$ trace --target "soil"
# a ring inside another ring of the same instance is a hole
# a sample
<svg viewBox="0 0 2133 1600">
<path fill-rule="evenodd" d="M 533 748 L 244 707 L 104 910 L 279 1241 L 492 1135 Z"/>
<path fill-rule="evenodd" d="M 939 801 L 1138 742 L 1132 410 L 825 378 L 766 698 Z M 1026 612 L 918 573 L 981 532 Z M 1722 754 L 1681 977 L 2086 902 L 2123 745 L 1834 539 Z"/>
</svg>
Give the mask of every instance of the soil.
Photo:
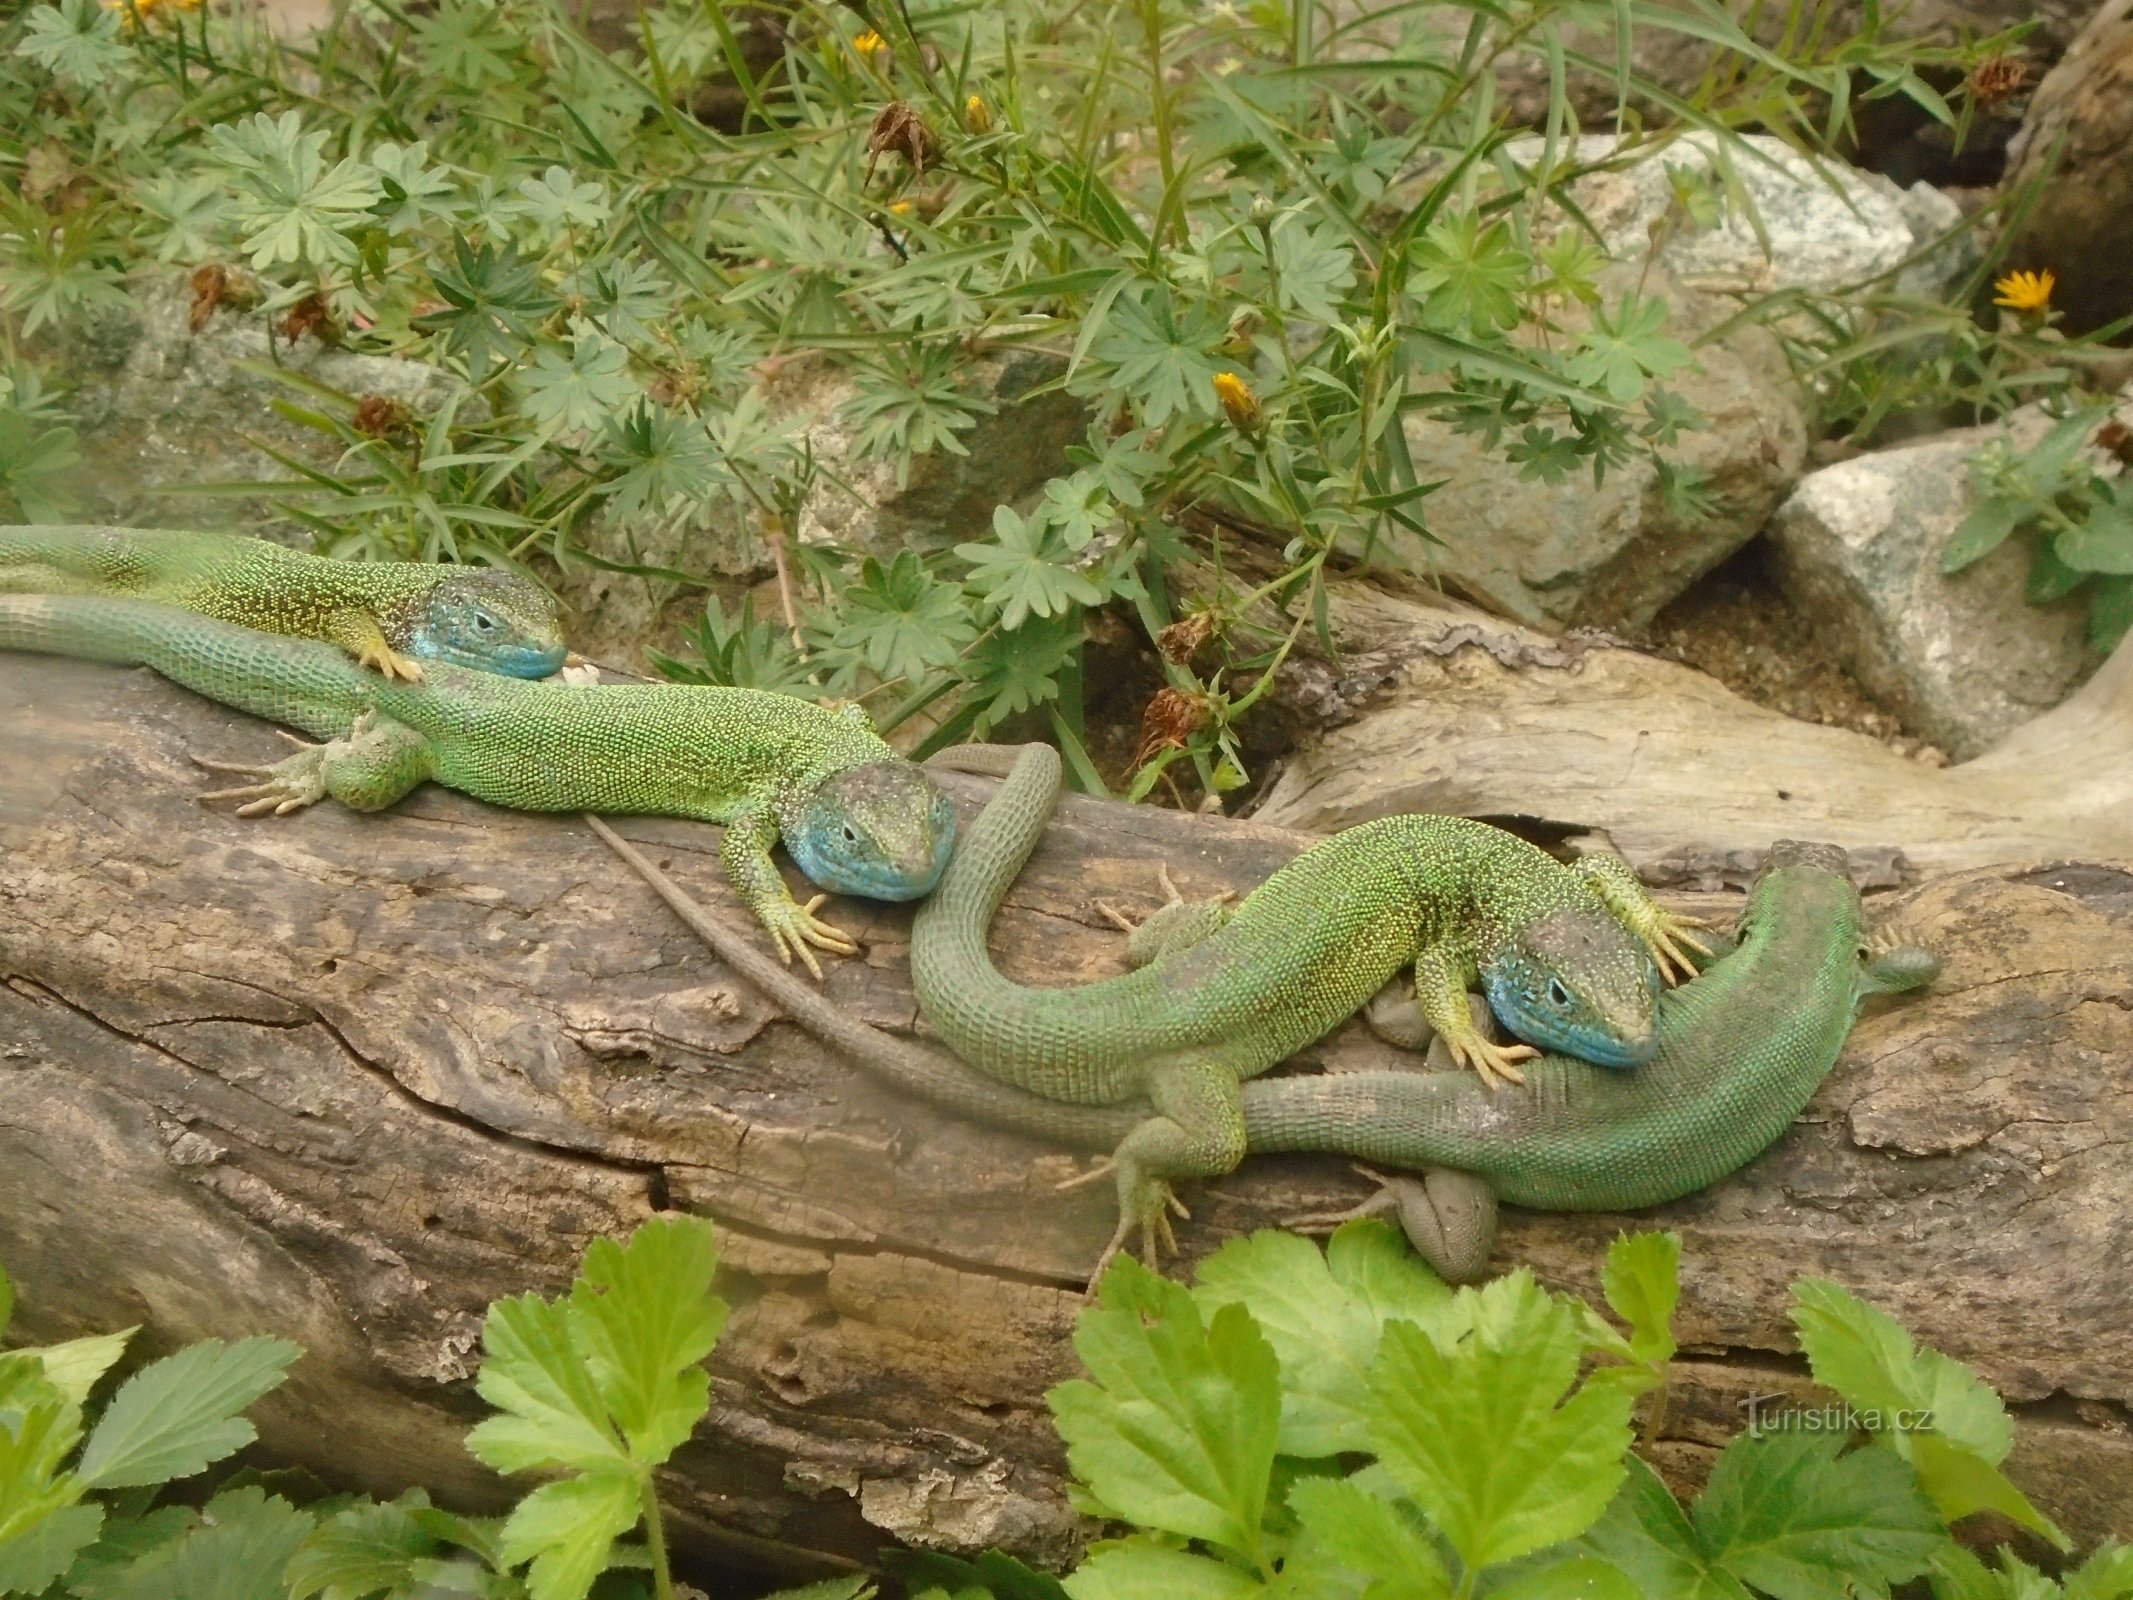
<svg viewBox="0 0 2133 1600">
<path fill-rule="evenodd" d="M 1662 611 L 1645 631 L 1641 641 L 1712 676 L 1741 697 L 1794 718 L 1863 732 L 1931 765 L 1947 765 L 1947 756 L 1910 733 L 1900 718 L 1878 702 L 1844 666 L 1835 644 L 1818 622 L 1795 607 L 1775 581 L 1766 545 L 1758 539 Z"/>
</svg>

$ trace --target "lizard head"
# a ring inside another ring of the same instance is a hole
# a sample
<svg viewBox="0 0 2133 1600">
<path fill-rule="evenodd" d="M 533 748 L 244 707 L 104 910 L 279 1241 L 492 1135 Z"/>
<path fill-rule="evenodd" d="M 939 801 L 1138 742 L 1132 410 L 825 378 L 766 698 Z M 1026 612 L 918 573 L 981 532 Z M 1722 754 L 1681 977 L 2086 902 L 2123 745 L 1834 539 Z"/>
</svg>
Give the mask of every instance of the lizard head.
<svg viewBox="0 0 2133 1600">
<path fill-rule="evenodd" d="M 824 889 L 887 901 L 919 899 L 933 888 L 945 868 L 955 840 L 956 820 L 952 804 L 937 782 L 921 768 L 903 759 L 887 759 L 844 769 L 815 787 L 796 822 L 781 829 L 786 849 L 808 878 Z"/>
<path fill-rule="evenodd" d="M 1606 1067 L 1631 1067 L 1651 1060 L 1657 1049 L 1656 1022 L 1660 977 L 1643 943 L 1596 901 L 1589 907 L 1574 904 L 1528 922 L 1481 966 L 1482 984 L 1493 1011 L 1514 1034 L 1525 1041 Z"/>
<path fill-rule="evenodd" d="M 420 659 L 523 678 L 544 678 L 562 669 L 567 653 L 551 597 L 534 582 L 514 572 L 470 568 L 446 573 L 432 591 L 426 611 L 417 619 L 407 653 Z"/>
</svg>

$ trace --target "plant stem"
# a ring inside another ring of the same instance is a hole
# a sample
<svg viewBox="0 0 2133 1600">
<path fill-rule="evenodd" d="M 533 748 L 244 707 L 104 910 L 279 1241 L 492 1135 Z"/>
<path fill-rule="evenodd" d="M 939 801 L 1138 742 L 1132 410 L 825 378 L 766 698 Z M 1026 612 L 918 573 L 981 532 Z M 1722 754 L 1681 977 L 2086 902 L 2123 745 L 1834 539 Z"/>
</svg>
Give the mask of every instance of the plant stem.
<svg viewBox="0 0 2133 1600">
<path fill-rule="evenodd" d="M 647 1472 L 642 1482 L 640 1491 L 648 1554 L 650 1559 L 656 1600 L 675 1600 L 661 1512 L 652 1476 Z"/>
</svg>

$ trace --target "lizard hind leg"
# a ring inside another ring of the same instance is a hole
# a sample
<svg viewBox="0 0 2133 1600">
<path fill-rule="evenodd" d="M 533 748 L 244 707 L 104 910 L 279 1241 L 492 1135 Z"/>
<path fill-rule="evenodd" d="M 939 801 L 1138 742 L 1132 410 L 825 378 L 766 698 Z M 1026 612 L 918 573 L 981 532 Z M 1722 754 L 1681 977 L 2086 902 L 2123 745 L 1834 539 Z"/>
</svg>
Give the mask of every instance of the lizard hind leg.
<svg viewBox="0 0 2133 1600">
<path fill-rule="evenodd" d="M 1127 959 L 1130 966 L 1139 969 L 1199 943 L 1224 926 L 1234 912 L 1234 892 L 1226 890 L 1204 900 L 1186 901 L 1172 881 L 1165 863 L 1158 863 L 1158 876 L 1166 895 L 1166 903 L 1138 924 L 1107 902 L 1097 901 L 1095 907 L 1127 935 Z"/>
<path fill-rule="evenodd" d="M 1218 1176 L 1235 1169 L 1246 1153 L 1247 1136 L 1236 1076 L 1218 1063 L 1202 1061 L 1156 1067 L 1149 1076 L 1147 1091 L 1156 1113 L 1135 1127 L 1119 1144 L 1109 1163 L 1120 1205 L 1119 1224 L 1090 1277 L 1091 1291 L 1113 1259 L 1138 1232 L 1143 1260 L 1154 1269 L 1164 1252 L 1176 1249 L 1169 1216 L 1188 1215 L 1171 1190 L 1172 1180 Z"/>
<path fill-rule="evenodd" d="M 1387 1175 L 1359 1165 L 1354 1169 L 1377 1184 L 1377 1191 L 1361 1203 L 1338 1213 L 1311 1215 L 1289 1219 L 1290 1228 L 1307 1233 L 1329 1232 L 1347 1221 L 1375 1217 L 1397 1220 L 1415 1250 L 1437 1274 L 1453 1285 L 1475 1283 L 1485 1277 L 1497 1227 L 1497 1198 L 1484 1175 L 1451 1168 L 1431 1168 L 1420 1174 Z"/>
<path fill-rule="evenodd" d="M 330 795 L 355 811 L 375 811 L 390 806 L 430 776 L 432 750 L 426 738 L 410 727 L 371 711 L 363 714 L 343 735 L 316 746 L 291 738 L 299 747 L 296 754 L 271 765 L 240 765 L 193 758 L 206 770 L 251 778 L 251 783 L 199 795 L 200 801 L 235 800 L 239 816 L 284 815 Z"/>
</svg>

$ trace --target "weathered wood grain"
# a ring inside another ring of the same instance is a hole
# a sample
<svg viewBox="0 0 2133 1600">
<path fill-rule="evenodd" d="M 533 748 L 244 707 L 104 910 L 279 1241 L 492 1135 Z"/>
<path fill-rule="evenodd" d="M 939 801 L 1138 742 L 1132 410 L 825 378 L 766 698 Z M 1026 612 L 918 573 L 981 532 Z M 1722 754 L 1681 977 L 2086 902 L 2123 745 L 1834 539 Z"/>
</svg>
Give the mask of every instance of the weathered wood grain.
<svg viewBox="0 0 2133 1600">
<path fill-rule="evenodd" d="M 662 1484 L 691 1548 L 787 1570 L 866 1558 L 891 1538 L 1062 1559 L 1083 1534 L 1061 1499 L 1063 1461 L 1041 1399 L 1070 1370 L 1074 1288 L 1110 1229 L 1104 1193 L 1054 1191 L 1082 1160 L 967 1127 L 885 1094 L 825 1055 L 721 969 L 576 820 L 504 814 L 434 789 L 373 818 L 330 807 L 256 823 L 198 806 L 187 754 L 271 755 L 269 731 L 139 674 L 0 655 L 0 1100 L 0 1258 L 22 1287 L 22 1334 L 42 1339 L 142 1321 L 155 1348 L 202 1336 L 280 1331 L 310 1351 L 263 1419 L 268 1446 L 337 1480 L 390 1490 L 416 1480 L 469 1505 L 500 1495 L 462 1449 L 482 1307 L 495 1295 L 561 1285 L 588 1240 L 669 1206 L 709 1214 L 721 1227 L 736 1318 L 716 1357 L 715 1414 Z M 1738 1419 L 1738 1395 L 1802 1382 L 1786 1336 L 1784 1284 L 1798 1271 L 1828 1271 L 1986 1372 L 2024 1413 L 2016 1476 L 2084 1535 L 2133 1532 L 2133 1290 L 2126 1277 L 2133 1127 L 2133 870 L 1976 871 L 1906 895 L 1904 914 L 1950 954 L 1941 991 L 1873 1014 L 1801 1128 L 1736 1180 L 1652 1217 L 1687 1236 L 1686 1356 L 1663 1461 L 1693 1478 Z M 1303 841 L 1268 827 L 1070 802 L 1001 921 L 1005 964 L 1050 982 L 1116 970 L 1117 942 L 1092 900 L 1153 905 L 1158 856 L 1189 891 L 1250 886 Z M 1349 1203 L 1364 1185 L 1332 1160 L 1261 1161 L 1196 1196 L 1187 1254 L 1291 1214 Z M 830 992 L 884 1027 L 911 1025 L 901 911 L 841 904 L 870 949 L 830 973 Z M 1621 1218 L 1510 1217 L 1502 1254 L 1584 1290 Z M 728 907 L 711 828 L 645 819 L 625 825 L 710 903 Z M 1373 1042 L 1343 1033 L 1322 1054 L 1341 1066 L 1383 1060 Z"/>
</svg>

